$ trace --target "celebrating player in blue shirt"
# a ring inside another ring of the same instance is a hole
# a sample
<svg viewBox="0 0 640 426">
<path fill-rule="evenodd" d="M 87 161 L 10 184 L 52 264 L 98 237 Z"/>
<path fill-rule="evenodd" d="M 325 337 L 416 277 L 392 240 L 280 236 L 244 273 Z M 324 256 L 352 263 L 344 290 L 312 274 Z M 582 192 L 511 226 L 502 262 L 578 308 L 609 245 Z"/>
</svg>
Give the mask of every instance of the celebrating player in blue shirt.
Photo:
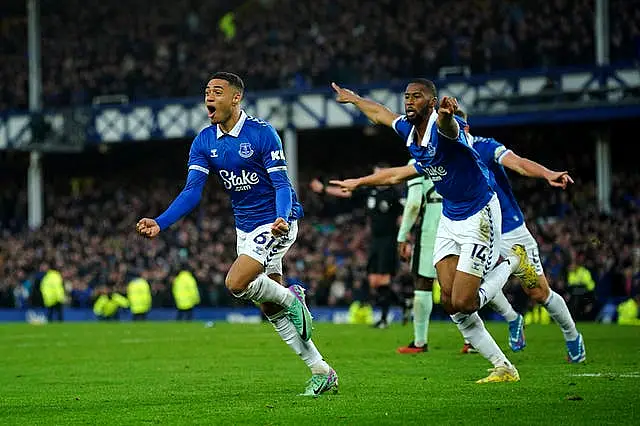
<svg viewBox="0 0 640 426">
<path fill-rule="evenodd" d="M 245 85 L 237 75 L 221 71 L 212 77 L 205 88 L 205 104 L 212 125 L 201 131 L 192 143 L 188 163 L 188 175 L 185 187 L 167 210 L 155 219 L 143 218 L 136 225 L 137 232 L 148 238 L 153 238 L 191 211 L 199 202 L 209 173 L 215 174 L 230 197 L 236 225 L 238 256 L 227 274 L 225 284 L 234 296 L 259 304 L 282 338 L 306 363 L 312 371 L 312 377 L 303 395 L 315 396 L 328 391 L 337 391 L 338 380 L 335 372 L 324 360 L 311 340 L 312 326 L 311 315 L 305 303 L 304 289 L 296 284 L 286 289 L 282 284 L 282 259 L 297 237 L 297 222 L 304 214 L 289 180 L 282 144 L 277 132 L 269 123 L 249 116 L 240 108 Z"/>
<path fill-rule="evenodd" d="M 536 276 L 522 246 L 509 255 L 509 261 L 498 264 L 501 230 L 501 218 L 499 202 L 492 188 L 494 184 L 488 170 L 476 151 L 470 147 L 463 131 L 466 122 L 453 114 L 459 108 L 454 98 L 443 97 L 440 107 L 436 112 L 437 95 L 434 83 L 425 79 L 414 79 L 405 89 L 405 116 L 400 116 L 379 104 L 333 84 L 338 102 L 355 104 L 372 122 L 392 127 L 405 142 L 411 155 L 416 161 L 413 165 L 392 168 L 361 178 L 333 182 L 348 191 L 363 185 L 376 185 L 395 184 L 419 175 L 429 176 L 443 199 L 443 210 L 438 229 L 433 258 L 442 292 L 442 303 L 463 335 L 494 367 L 489 375 L 478 383 L 513 381 L 519 381 L 519 374 L 489 334 L 476 311 L 501 291 L 511 272 L 510 262 L 519 264 L 518 274 L 528 283 Z"/>
<path fill-rule="evenodd" d="M 526 226 L 523 213 L 513 193 L 505 167 L 525 176 L 546 179 L 551 186 L 563 189 L 573 181 L 566 171 L 559 172 L 551 170 L 531 160 L 519 156 L 493 138 L 471 136 L 468 124 L 464 129 L 470 144 L 478 153 L 495 179 L 495 187 L 502 213 L 502 253 L 508 253 L 513 245 L 518 244 L 524 247 L 535 268 L 538 280 L 530 286 L 523 286 L 525 293 L 532 299 L 545 306 L 551 317 L 561 327 L 567 346 L 568 360 L 574 364 L 586 361 L 586 353 L 582 335 L 578 332 L 564 299 L 551 289 L 543 271 L 537 243 Z M 525 347 L 522 316 L 516 313 L 503 296 L 499 305 L 497 297 L 491 302 L 491 306 L 509 321 L 510 335 L 510 346 L 515 352 Z M 468 116 L 462 111 L 455 113 L 466 121 Z"/>
</svg>

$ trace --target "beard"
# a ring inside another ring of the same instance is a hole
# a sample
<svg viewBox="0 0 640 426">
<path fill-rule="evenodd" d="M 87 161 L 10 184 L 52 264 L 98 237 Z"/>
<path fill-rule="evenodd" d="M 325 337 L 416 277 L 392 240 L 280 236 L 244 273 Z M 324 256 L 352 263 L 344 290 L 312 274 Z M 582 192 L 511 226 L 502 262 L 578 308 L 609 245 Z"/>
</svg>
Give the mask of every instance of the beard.
<svg viewBox="0 0 640 426">
<path fill-rule="evenodd" d="M 414 125 L 418 124 L 427 118 L 428 108 L 426 105 L 425 107 L 419 110 L 415 111 L 415 114 L 411 117 L 407 116 L 407 120 L 410 124 Z"/>
</svg>

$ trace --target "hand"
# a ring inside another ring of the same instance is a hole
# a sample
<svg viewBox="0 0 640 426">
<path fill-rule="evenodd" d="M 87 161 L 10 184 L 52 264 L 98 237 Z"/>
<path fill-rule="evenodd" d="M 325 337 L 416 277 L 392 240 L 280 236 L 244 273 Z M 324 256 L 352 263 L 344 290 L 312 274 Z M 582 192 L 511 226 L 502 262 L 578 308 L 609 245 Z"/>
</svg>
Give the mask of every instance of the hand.
<svg viewBox="0 0 640 426">
<path fill-rule="evenodd" d="M 347 193 L 352 192 L 359 187 L 359 180 L 357 179 L 348 179 L 344 180 L 332 180 L 328 182 L 332 185 L 334 185 L 340 187 L 343 192 Z"/>
<path fill-rule="evenodd" d="M 398 253 L 400 257 L 401 260 L 405 261 L 409 261 L 411 257 L 412 251 L 412 247 L 411 243 L 407 242 L 399 242 L 398 245 Z"/>
<path fill-rule="evenodd" d="M 442 113 L 450 116 L 454 114 L 459 110 L 458 103 L 456 99 L 457 98 L 444 96 L 441 100 L 438 110 L 438 114 Z"/>
<path fill-rule="evenodd" d="M 554 187 L 559 187 L 565 190 L 569 183 L 573 184 L 574 182 L 566 170 L 561 172 L 553 172 L 546 176 L 546 179 L 549 184 Z"/>
<path fill-rule="evenodd" d="M 271 230 L 272 234 L 276 237 L 281 237 L 287 235 L 289 231 L 289 226 L 287 222 L 282 218 L 278 217 L 276 220 L 271 226 Z"/>
<path fill-rule="evenodd" d="M 322 193 L 324 190 L 324 185 L 321 181 L 317 179 L 313 179 L 310 183 L 310 189 L 314 192 L 318 193 Z"/>
<path fill-rule="evenodd" d="M 330 84 L 336 93 L 336 101 L 340 103 L 355 103 L 360 97 L 354 92 L 348 89 L 342 88 L 333 82 Z"/>
<path fill-rule="evenodd" d="M 160 232 L 160 227 L 154 219 L 146 218 L 142 218 L 144 219 L 140 219 L 136 226 L 136 232 L 142 236 L 148 238 L 155 238 Z"/>
</svg>

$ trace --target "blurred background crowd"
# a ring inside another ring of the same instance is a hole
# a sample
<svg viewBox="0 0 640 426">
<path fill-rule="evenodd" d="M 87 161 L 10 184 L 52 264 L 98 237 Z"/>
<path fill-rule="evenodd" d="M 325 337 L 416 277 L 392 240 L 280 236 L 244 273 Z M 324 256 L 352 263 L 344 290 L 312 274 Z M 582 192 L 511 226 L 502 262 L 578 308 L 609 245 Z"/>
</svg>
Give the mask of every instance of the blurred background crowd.
<svg viewBox="0 0 640 426">
<path fill-rule="evenodd" d="M 70 306 L 89 307 L 106 288 L 125 293 L 127 284 L 136 277 L 145 276 L 151 288 L 153 307 L 174 307 L 171 284 L 178 271 L 189 270 L 195 275 L 203 306 L 231 306 L 237 304 L 224 287 L 224 275 L 235 258 L 235 233 L 229 203 L 219 184 L 211 178 L 201 205 L 191 215 L 152 242 L 135 235 L 134 226 L 139 217 L 160 214 L 180 190 L 183 183 L 189 143 L 185 141 L 116 146 L 107 152 L 91 152 L 72 156 L 50 155 L 45 163 L 46 225 L 33 233 L 26 227 L 26 204 L 25 169 L 28 159 L 24 155 L 4 153 L 0 171 L 0 307 L 24 307 L 38 303 L 37 284 L 48 267 L 61 271 Z M 566 298 L 578 319 L 596 319 L 603 307 L 638 295 L 640 280 L 640 177 L 621 147 L 615 144 L 612 209 L 608 216 L 597 211 L 593 133 L 585 125 L 535 128 L 478 129 L 478 135 L 492 135 L 517 152 L 555 168 L 569 170 L 577 182 L 564 193 L 546 186 L 545 182 L 513 176 L 513 184 L 530 229 L 539 242 L 543 264 L 552 287 Z M 353 128 L 330 135 L 301 133 L 299 194 L 307 216 L 301 221 L 298 240 L 287 255 L 285 269 L 289 280 L 301 280 L 309 287 L 312 305 L 344 306 L 366 298 L 366 267 L 369 236 L 363 200 L 334 198 L 312 192 L 308 183 L 314 178 L 353 177 L 368 173 L 372 165 L 382 160 L 396 166 L 407 161 L 403 143 L 394 143 L 393 134 L 380 130 L 367 134 Z M 527 310 L 528 303 L 515 284 L 507 292 L 518 309 Z M 408 266 L 401 265 L 394 284 L 398 290 L 407 283 Z M 612 136 L 613 141 L 633 129 L 632 122 L 625 122 Z M 577 287 L 581 287 L 580 298 L 572 298 Z"/>
<path fill-rule="evenodd" d="M 306 4 L 294 0 L 208 1 L 139 0 L 128 3 L 124 13 L 120 3 L 95 0 L 42 0 L 42 46 L 44 106 L 87 105 L 97 96 L 121 94 L 131 101 L 155 98 L 199 96 L 211 69 L 232 69 L 243 77 L 250 90 L 321 87 L 333 80 L 347 84 L 386 83 L 419 75 L 435 76 L 443 67 L 464 67 L 474 75 L 509 70 L 594 65 L 593 0 L 552 0 L 541 2 L 518 0 L 460 0 L 439 8 L 436 1 L 382 0 L 317 0 Z M 28 102 L 27 28 L 23 1 L 5 0 L 0 6 L 0 110 L 25 108 Z M 610 58 L 612 64 L 637 62 L 640 57 L 640 0 L 610 0 Z"/>
<path fill-rule="evenodd" d="M 459 0 L 437 8 L 435 0 L 319 0 L 303 3 L 294 0 L 202 1 L 139 0 L 126 4 L 93 0 L 41 0 L 43 102 L 45 107 L 88 105 L 104 95 L 120 95 L 124 102 L 199 95 L 212 70 L 225 69 L 241 74 L 249 91 L 274 89 L 324 87 L 333 79 L 347 85 L 384 84 L 417 76 L 435 77 L 450 68 L 468 75 L 528 69 L 594 65 L 594 0 Z M 25 308 L 43 303 L 39 285 L 47 270 L 59 270 L 65 290 L 65 303 L 77 307 L 92 307 L 98 296 L 113 292 L 125 293 L 129 281 L 142 277 L 148 282 L 154 307 L 174 307 L 171 283 L 181 270 L 194 273 L 203 306 L 228 306 L 238 303 L 224 288 L 224 276 L 235 256 L 235 234 L 228 201 L 218 185 L 210 184 L 199 209 L 154 241 L 141 240 L 133 231 L 138 217 L 159 215 L 181 188 L 189 142 L 185 141 L 156 141 L 148 143 L 121 144 L 72 155 L 48 154 L 45 158 L 45 225 L 36 232 L 27 228 L 26 154 L 0 150 L 0 307 Z M 568 169 L 577 183 L 564 193 L 549 189 L 543 182 L 514 178 L 514 187 L 540 249 L 550 284 L 567 299 L 576 319 L 596 319 L 606 306 L 638 295 L 640 278 L 640 174 L 621 144 L 636 132 L 631 121 L 611 124 L 614 155 L 612 210 L 607 215 L 599 211 L 596 200 L 594 145 L 596 127 L 588 124 L 480 129 L 479 135 L 492 136 L 523 154 L 557 169 Z M 287 279 L 307 283 L 313 305 L 344 305 L 367 298 L 366 266 L 369 232 L 362 199 L 337 199 L 310 191 L 309 183 L 315 178 L 352 177 L 369 172 L 374 163 L 405 164 L 407 153 L 391 132 L 371 128 L 299 133 L 300 168 L 299 195 L 306 212 L 297 241 L 286 258 Z M 28 107 L 27 23 L 24 0 L 5 0 L 0 3 L 0 113 Z M 638 64 L 640 59 L 640 0 L 610 0 L 610 64 Z M 520 311 L 529 303 L 515 285 L 508 294 Z M 401 265 L 394 286 L 410 285 L 407 264 Z"/>
</svg>

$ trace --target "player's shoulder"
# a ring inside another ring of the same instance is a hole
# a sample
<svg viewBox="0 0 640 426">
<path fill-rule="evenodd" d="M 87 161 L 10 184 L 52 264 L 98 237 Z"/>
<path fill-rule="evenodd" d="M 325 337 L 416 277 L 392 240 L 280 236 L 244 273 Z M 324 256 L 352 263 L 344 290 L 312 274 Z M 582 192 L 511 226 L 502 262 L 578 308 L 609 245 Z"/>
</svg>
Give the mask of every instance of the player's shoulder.
<svg viewBox="0 0 640 426">
<path fill-rule="evenodd" d="M 394 123 L 404 123 L 411 124 L 405 114 L 400 114 L 402 115 L 398 115 L 394 120 Z"/>
<path fill-rule="evenodd" d="M 208 138 L 213 137 L 215 138 L 216 136 L 217 129 L 216 125 L 210 125 L 200 130 L 195 139 L 196 141 L 199 140 Z"/>
<path fill-rule="evenodd" d="M 391 127 L 398 133 L 402 133 L 405 137 L 410 131 L 413 125 L 409 121 L 406 115 L 398 115 L 393 121 Z"/>
<path fill-rule="evenodd" d="M 490 137 L 477 136 L 473 135 L 475 136 L 472 136 L 473 142 L 475 145 L 476 143 L 483 144 L 493 144 L 498 143 L 495 139 Z"/>
<path fill-rule="evenodd" d="M 275 131 L 275 128 L 268 121 L 248 115 L 245 121 L 245 125 L 249 129 L 259 132 L 271 131 Z"/>
</svg>

